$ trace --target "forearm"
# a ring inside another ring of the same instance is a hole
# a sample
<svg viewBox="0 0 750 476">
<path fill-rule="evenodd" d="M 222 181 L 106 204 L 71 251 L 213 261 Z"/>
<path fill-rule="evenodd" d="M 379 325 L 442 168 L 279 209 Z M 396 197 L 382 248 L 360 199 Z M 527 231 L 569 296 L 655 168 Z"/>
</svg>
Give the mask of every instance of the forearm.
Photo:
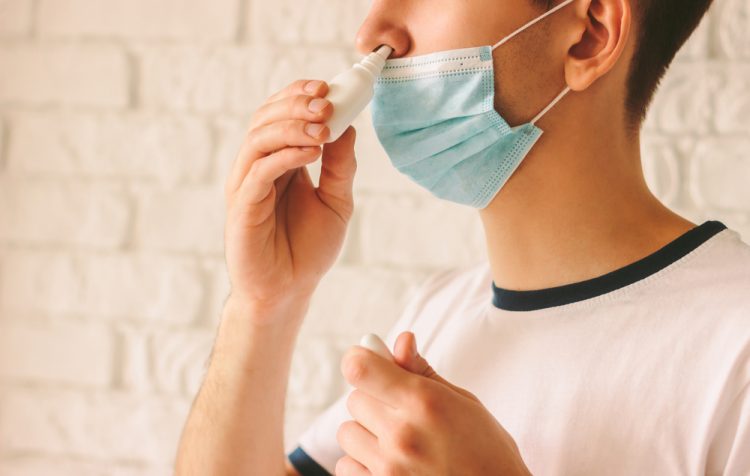
<svg viewBox="0 0 750 476">
<path fill-rule="evenodd" d="M 229 299 L 225 307 L 209 367 L 184 429 L 177 457 L 176 470 L 177 475 L 230 474 L 260 474 L 272 476 L 284 474 L 283 415 L 291 358 L 299 326 L 308 306 L 308 301 L 299 302 L 292 308 L 284 308 L 284 317 L 268 320 L 276 323 L 263 326 L 252 324 L 263 319 L 251 319 L 249 314 L 263 312 L 249 307 L 236 305 Z"/>
</svg>

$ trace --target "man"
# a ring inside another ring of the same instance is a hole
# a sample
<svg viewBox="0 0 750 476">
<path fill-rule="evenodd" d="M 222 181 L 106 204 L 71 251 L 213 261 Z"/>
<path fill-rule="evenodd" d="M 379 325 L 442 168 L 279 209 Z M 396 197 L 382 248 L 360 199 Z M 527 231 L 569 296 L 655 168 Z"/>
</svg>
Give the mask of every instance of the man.
<svg viewBox="0 0 750 476">
<path fill-rule="evenodd" d="M 323 149 L 320 185 L 314 189 L 304 166 L 316 160 L 329 130 L 321 126 L 331 114 L 326 83 L 298 81 L 271 97 L 253 117 L 249 133 L 227 182 L 226 255 L 233 289 L 225 307 L 208 373 L 186 424 L 177 461 L 178 474 L 426 475 L 555 474 L 750 474 L 750 249 L 736 233 L 715 220 L 697 225 L 667 209 L 648 190 L 641 171 L 638 131 L 656 86 L 675 54 L 706 12 L 711 0 L 570 0 L 565 2 L 529 0 L 374 0 L 356 39 L 360 52 L 368 53 L 384 43 L 394 49 L 373 103 L 374 126 L 394 165 L 438 197 L 477 207 L 485 228 L 489 264 L 438 275 L 425 284 L 388 335 L 392 361 L 355 345 L 342 360 L 342 373 L 355 388 L 318 417 L 285 463 L 282 445 L 283 405 L 294 340 L 317 283 L 338 254 L 353 207 L 351 187 L 355 169 L 353 128 Z M 399 109 L 398 94 L 416 103 Z M 492 127 L 462 127 L 468 119 Z M 479 109 L 488 96 L 493 110 Z M 482 82 L 492 70 L 490 86 Z"/>
</svg>

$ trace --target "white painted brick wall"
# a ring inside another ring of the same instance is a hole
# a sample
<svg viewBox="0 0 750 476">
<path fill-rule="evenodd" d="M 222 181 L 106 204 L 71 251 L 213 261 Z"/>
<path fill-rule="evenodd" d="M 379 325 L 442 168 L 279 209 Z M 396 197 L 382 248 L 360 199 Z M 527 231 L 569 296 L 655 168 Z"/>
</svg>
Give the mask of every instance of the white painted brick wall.
<svg viewBox="0 0 750 476">
<path fill-rule="evenodd" d="M 130 70 L 125 52 L 118 48 L 104 44 L 93 44 L 45 43 L 31 42 L 18 44 L 12 43 L 4 44 L 0 52 L 0 102 L 0 105 L 106 107 L 119 109 L 126 105 L 129 99 L 129 88 Z"/>
<path fill-rule="evenodd" d="M 328 79 L 359 58 L 351 45 L 370 0 L 0 0 L 0 475 L 169 475 L 180 428 L 205 370 L 218 317 L 229 288 L 224 266 L 222 188 L 251 114 L 269 94 L 300 76 Z M 482 227 L 473 212 L 434 200 L 393 169 L 378 143 L 366 112 L 356 120 L 358 172 L 355 184 L 357 210 L 342 255 L 313 300 L 292 365 L 286 425 L 289 446 L 315 415 L 344 389 L 337 360 L 364 331 L 386 332 L 417 285 L 431 272 L 484 259 Z M 683 51 L 665 80 L 646 124 L 643 140 L 644 166 L 650 187 L 670 206 L 696 221 L 718 217 L 750 239 L 750 0 L 720 0 Z"/>
<path fill-rule="evenodd" d="M 28 34 L 31 29 L 32 21 L 32 0 L 0 0 L 0 38 L 19 36 Z"/>
</svg>

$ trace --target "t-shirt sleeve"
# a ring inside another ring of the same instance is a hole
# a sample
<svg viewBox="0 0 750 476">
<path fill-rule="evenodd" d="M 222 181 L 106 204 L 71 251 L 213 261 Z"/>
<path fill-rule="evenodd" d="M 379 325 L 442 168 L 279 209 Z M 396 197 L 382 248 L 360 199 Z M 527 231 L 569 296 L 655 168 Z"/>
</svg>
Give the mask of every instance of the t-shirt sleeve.
<svg viewBox="0 0 750 476">
<path fill-rule="evenodd" d="M 710 476 L 716 475 L 729 476 L 742 476 L 750 474 L 750 381 L 745 385 L 729 407 L 711 444 L 708 455 L 706 467 L 706 474 Z"/>
<path fill-rule="evenodd" d="M 333 474 L 336 463 L 344 454 L 335 438 L 338 428 L 343 422 L 351 419 L 346 406 L 346 400 L 352 388 L 349 388 L 331 405 L 313 421 L 298 439 L 296 448 L 287 455 L 291 463 L 302 476 L 328 476 Z M 396 339 L 400 333 L 406 330 L 412 330 L 424 301 L 428 298 L 437 280 L 445 274 L 439 273 L 431 277 L 416 290 L 400 316 L 390 329 L 384 339 L 389 349 L 393 349 Z"/>
<path fill-rule="evenodd" d="M 747 382 L 730 405 L 723 419 L 711 444 L 707 459 L 706 476 L 739 476 L 750 475 L 750 382 Z"/>
</svg>

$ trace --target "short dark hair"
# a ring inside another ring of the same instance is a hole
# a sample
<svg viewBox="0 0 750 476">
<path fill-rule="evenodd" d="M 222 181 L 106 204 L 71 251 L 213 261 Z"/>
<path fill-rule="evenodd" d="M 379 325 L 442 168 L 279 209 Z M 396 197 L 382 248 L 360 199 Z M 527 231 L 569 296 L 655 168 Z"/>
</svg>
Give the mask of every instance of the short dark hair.
<svg viewBox="0 0 750 476">
<path fill-rule="evenodd" d="M 712 0 L 632 0 L 634 23 L 634 32 L 636 36 L 636 49 L 631 60 L 626 87 L 626 97 L 625 101 L 627 121 L 632 128 L 637 129 L 644 119 L 657 87 L 678 51 L 690 36 L 712 4 Z M 559 2 L 555 0 L 532 0 L 535 4 L 548 9 Z"/>
<path fill-rule="evenodd" d="M 657 87 L 676 54 L 697 27 L 712 3 L 712 0 L 632 0 L 634 4 L 634 18 L 636 38 L 636 50 L 631 61 L 627 84 L 626 110 L 630 124 L 637 127 L 642 123 Z"/>
</svg>

